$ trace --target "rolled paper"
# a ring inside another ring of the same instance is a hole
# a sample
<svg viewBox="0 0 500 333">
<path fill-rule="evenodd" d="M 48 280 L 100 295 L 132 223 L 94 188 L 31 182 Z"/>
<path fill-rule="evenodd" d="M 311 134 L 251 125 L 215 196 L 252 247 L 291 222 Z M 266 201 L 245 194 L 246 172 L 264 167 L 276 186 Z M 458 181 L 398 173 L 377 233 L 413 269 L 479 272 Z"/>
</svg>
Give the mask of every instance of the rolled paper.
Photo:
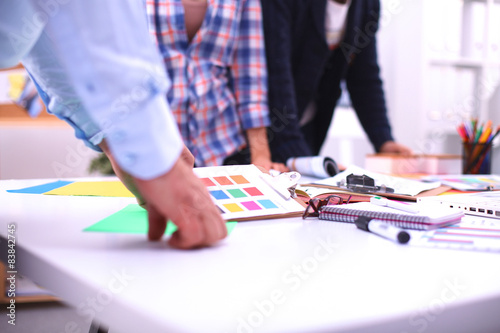
<svg viewBox="0 0 500 333">
<path fill-rule="evenodd" d="M 329 157 L 319 156 L 308 156 L 306 157 L 293 157 L 288 159 L 286 163 L 287 167 L 292 171 L 296 171 L 303 175 L 320 178 L 327 178 L 336 175 L 339 171 L 338 167 L 336 163 L 333 159 Z"/>
</svg>

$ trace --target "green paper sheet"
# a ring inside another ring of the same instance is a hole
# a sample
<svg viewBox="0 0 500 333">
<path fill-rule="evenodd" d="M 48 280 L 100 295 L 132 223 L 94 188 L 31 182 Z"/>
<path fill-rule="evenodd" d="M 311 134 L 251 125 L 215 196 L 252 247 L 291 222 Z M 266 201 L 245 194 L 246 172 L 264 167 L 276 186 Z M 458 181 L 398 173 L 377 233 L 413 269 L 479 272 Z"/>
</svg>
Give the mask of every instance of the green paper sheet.
<svg viewBox="0 0 500 333">
<path fill-rule="evenodd" d="M 84 229 L 84 231 L 99 232 L 123 233 L 134 234 L 146 234 L 148 229 L 147 211 L 137 204 L 130 204 L 121 210 Z M 165 233 L 166 235 L 170 235 L 176 231 L 177 227 L 169 220 Z M 236 225 L 237 221 L 227 221 L 226 225 L 229 235 Z"/>
</svg>

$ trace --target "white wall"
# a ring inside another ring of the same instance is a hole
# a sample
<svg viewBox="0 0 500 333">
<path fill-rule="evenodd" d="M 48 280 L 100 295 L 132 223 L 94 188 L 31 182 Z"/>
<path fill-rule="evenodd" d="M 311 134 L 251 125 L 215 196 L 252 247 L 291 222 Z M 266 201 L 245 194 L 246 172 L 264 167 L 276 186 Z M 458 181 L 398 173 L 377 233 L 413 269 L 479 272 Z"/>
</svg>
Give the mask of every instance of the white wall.
<svg viewBox="0 0 500 333">
<path fill-rule="evenodd" d="M 410 1 L 382 0 L 380 27 L 377 37 L 379 57 L 379 63 L 386 96 L 386 100 L 393 133 L 396 140 L 418 151 L 419 145 L 424 136 L 414 130 L 408 130 L 408 125 L 415 129 L 420 122 L 421 101 L 415 93 L 420 82 L 422 68 L 418 65 L 422 62 L 415 50 L 421 47 L 415 40 L 408 40 L 404 44 L 396 41 L 406 40 L 405 36 L 420 36 L 419 25 L 415 21 L 419 19 L 419 6 Z M 333 157 L 337 162 L 345 165 L 354 164 L 363 167 L 366 154 L 374 153 L 372 146 L 352 110 L 337 108 L 326 142 L 320 154 Z M 403 76 L 399 71 L 401 60 L 407 57 L 414 57 L 415 66 L 406 68 Z"/>
<path fill-rule="evenodd" d="M 424 135 L 418 131 L 421 122 L 422 98 L 420 86 L 422 81 L 422 59 L 419 51 L 422 47 L 422 34 L 420 21 L 421 17 L 421 7 L 417 1 L 404 1 L 382 0 L 380 27 L 378 38 L 379 63 L 381 68 L 381 74 L 384 85 L 387 105 L 394 137 L 398 141 L 417 151 L 422 150 L 422 142 Z M 408 62 L 414 64 L 411 66 L 404 66 Z"/>
<path fill-rule="evenodd" d="M 65 178 L 87 176 L 90 160 L 98 154 L 85 146 L 82 141 L 76 139 L 72 128 L 67 124 L 55 125 L 51 124 L 47 125 L 32 124 L 0 123 L 0 179 L 56 178 Z"/>
<path fill-rule="evenodd" d="M 441 0 L 437 3 L 425 0 L 381 0 L 382 6 L 380 26 L 378 38 L 379 63 L 381 67 L 381 74 L 384 85 L 388 110 L 394 136 L 396 140 L 412 148 L 418 154 L 461 154 L 461 143 L 455 129 L 460 120 L 459 109 L 466 105 L 469 97 L 477 98 L 475 91 L 479 89 L 477 83 L 470 88 L 470 93 L 464 93 L 464 81 L 451 79 L 438 81 L 441 70 L 438 66 L 437 77 L 435 70 L 429 63 L 433 57 L 450 57 L 450 53 L 457 52 L 454 48 L 461 31 L 456 31 L 456 24 L 451 23 L 456 18 L 447 18 L 447 15 L 457 14 L 457 0 Z M 374 151 L 352 113 L 344 110 L 336 113 L 326 142 L 322 150 L 322 154 L 332 156 L 338 163 L 364 165 L 364 156 Z M 500 112 L 495 111 L 500 107 L 500 86 L 496 85 L 489 103 L 491 108 L 488 117 L 492 120 L 494 125 L 500 124 Z M 493 156 L 493 173 L 500 174 L 500 138 L 497 138 Z M 441 49 L 435 47 L 440 42 L 444 42 L 445 47 Z M 496 71 L 500 66 L 500 59 L 496 59 Z M 466 79 L 467 69 L 459 73 Z M 433 108 L 431 103 L 437 103 L 440 109 Z M 452 115 L 445 114 L 444 110 L 452 110 Z M 453 71 L 444 66 L 442 72 Z M 484 23 L 479 19 L 478 25 Z M 433 34 L 440 34 L 437 38 Z"/>
</svg>

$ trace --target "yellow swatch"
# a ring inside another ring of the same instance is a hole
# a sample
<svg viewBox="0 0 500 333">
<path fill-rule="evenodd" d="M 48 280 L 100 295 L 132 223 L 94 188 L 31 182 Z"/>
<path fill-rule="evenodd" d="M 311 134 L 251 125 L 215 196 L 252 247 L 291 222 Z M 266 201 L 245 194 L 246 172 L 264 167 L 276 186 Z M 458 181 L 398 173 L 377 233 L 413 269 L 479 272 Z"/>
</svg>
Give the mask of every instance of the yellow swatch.
<svg viewBox="0 0 500 333">
<path fill-rule="evenodd" d="M 235 203 L 230 203 L 228 204 L 223 204 L 223 206 L 231 212 L 233 213 L 236 212 L 240 212 L 244 210 L 240 207 L 240 206 Z"/>
<path fill-rule="evenodd" d="M 79 196 L 94 196 L 117 197 L 134 197 L 134 195 L 124 186 L 122 182 L 118 181 L 102 181 L 98 182 L 75 182 L 59 188 L 43 193 L 49 195 L 56 195 Z"/>
</svg>

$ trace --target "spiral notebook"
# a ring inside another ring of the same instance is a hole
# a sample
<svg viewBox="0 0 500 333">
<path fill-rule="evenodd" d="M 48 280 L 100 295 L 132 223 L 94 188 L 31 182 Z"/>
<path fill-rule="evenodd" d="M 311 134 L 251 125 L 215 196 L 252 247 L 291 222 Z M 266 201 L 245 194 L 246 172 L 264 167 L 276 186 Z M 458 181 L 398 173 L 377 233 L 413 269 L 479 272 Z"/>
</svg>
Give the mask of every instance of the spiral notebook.
<svg viewBox="0 0 500 333">
<path fill-rule="evenodd" d="M 365 216 L 384 221 L 390 224 L 397 226 L 401 228 L 423 230 L 434 229 L 454 224 L 460 222 L 464 214 L 462 210 L 454 209 L 444 209 L 438 206 L 430 206 L 420 207 L 420 212 L 416 214 L 406 212 L 387 207 L 375 205 L 368 202 L 360 202 L 358 203 L 330 206 L 324 206 L 319 215 L 320 219 L 343 222 L 349 222 L 353 223 L 360 216 Z"/>
</svg>

